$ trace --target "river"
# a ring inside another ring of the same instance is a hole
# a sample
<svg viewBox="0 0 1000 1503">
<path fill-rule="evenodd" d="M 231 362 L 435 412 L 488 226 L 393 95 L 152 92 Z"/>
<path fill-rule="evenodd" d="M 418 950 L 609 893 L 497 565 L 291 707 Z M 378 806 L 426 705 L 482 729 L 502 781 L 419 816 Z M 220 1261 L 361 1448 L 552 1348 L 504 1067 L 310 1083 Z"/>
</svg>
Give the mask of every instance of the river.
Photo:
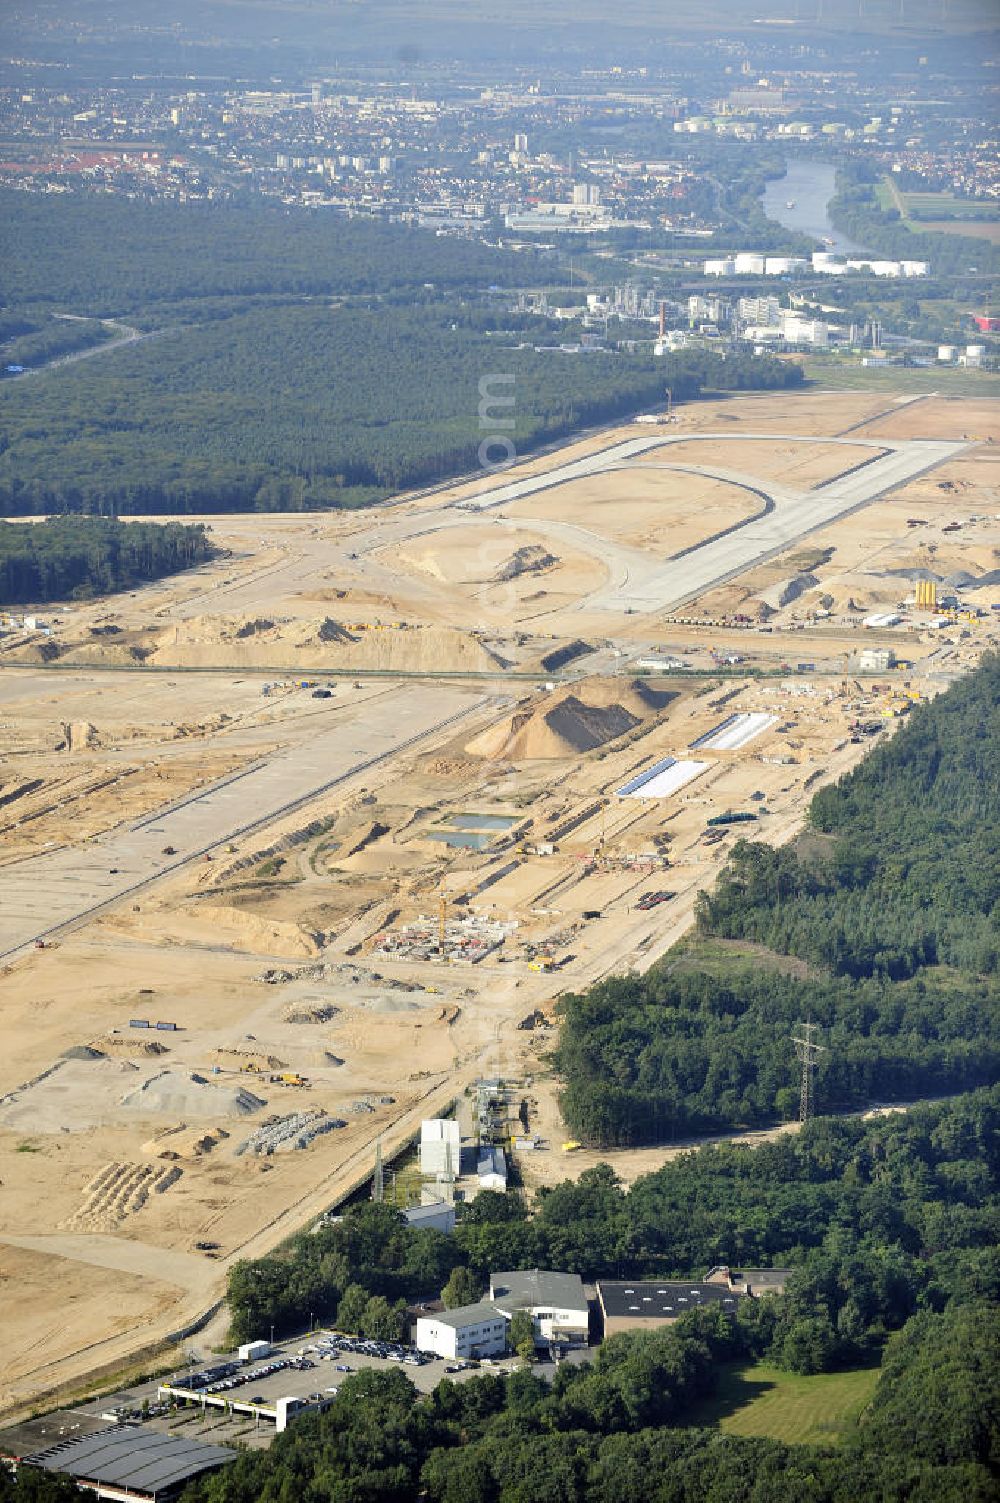
<svg viewBox="0 0 1000 1503">
<path fill-rule="evenodd" d="M 806 157 L 788 159 L 785 177 L 768 182 L 764 195 L 763 206 L 766 215 L 789 229 L 829 242 L 828 249 L 846 253 L 859 252 L 863 249 L 834 228 L 828 217 L 827 206 L 835 193 L 835 166 L 829 163 Z"/>
</svg>

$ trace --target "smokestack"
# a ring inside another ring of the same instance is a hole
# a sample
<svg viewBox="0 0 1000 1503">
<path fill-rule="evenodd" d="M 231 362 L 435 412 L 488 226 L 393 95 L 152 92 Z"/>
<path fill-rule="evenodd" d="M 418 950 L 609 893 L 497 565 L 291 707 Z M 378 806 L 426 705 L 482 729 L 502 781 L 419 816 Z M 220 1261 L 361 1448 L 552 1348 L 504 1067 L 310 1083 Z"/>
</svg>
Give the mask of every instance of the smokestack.
<svg viewBox="0 0 1000 1503">
<path fill-rule="evenodd" d="M 661 340 L 664 337 L 666 332 L 666 302 L 661 300 L 659 308 L 659 336 Z"/>
</svg>

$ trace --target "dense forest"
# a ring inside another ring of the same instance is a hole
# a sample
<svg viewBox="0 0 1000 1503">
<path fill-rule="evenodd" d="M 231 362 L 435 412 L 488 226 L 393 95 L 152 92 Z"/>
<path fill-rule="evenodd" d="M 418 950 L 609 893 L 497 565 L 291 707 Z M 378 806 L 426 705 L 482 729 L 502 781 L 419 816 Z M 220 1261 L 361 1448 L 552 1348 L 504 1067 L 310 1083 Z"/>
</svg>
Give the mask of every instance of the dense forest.
<svg viewBox="0 0 1000 1503">
<path fill-rule="evenodd" d="M 361 1205 L 274 1257 L 233 1269 L 229 1296 L 239 1334 L 257 1334 L 270 1321 L 303 1329 L 313 1311 L 347 1329 L 377 1300 L 380 1308 L 441 1286 L 454 1267 L 467 1268 L 476 1288 L 489 1268 L 543 1265 L 614 1277 L 702 1275 L 710 1262 L 792 1264 L 796 1269 L 785 1296 L 742 1301 L 732 1322 L 715 1309 L 698 1310 L 663 1332 L 619 1335 L 607 1340 L 591 1365 L 560 1367 L 550 1387 L 526 1373 L 440 1386 L 422 1401 L 401 1373 L 366 1372 L 345 1380 L 332 1411 L 300 1421 L 267 1452 L 247 1455 L 226 1471 L 189 1489 L 187 1503 L 282 1503 L 286 1500 L 407 1500 L 421 1493 L 440 1503 L 582 1503 L 660 1498 L 665 1503 L 770 1503 L 877 1498 L 887 1503 L 986 1503 L 1000 1454 L 1000 1255 L 1000 1090 L 872 1120 L 816 1119 L 799 1134 L 766 1145 L 705 1147 L 622 1189 L 606 1165 L 540 1195 L 530 1213 L 516 1196 L 484 1193 L 464 1211 L 454 1236 L 408 1229 L 387 1205 Z M 794 1447 L 686 1428 L 693 1406 L 713 1390 L 722 1363 L 759 1357 L 804 1374 L 871 1360 L 884 1347 L 883 1376 L 859 1428 L 836 1450 Z"/>
<path fill-rule="evenodd" d="M 0 304 L 47 306 L 60 311 L 105 316 L 140 313 L 161 321 L 171 303 L 226 297 L 284 294 L 317 296 L 422 291 L 427 282 L 435 288 L 472 289 L 531 281 L 538 271 L 533 257 L 500 252 L 471 241 L 437 238 L 432 232 L 301 208 L 271 206 L 258 200 L 244 205 L 145 203 L 98 194 L 38 195 L 0 189 Z"/>
<path fill-rule="evenodd" d="M 777 851 L 762 845 L 741 845 L 712 895 L 702 899 L 698 922 L 706 933 L 759 940 L 781 953 L 798 955 L 840 977 L 902 979 L 939 964 L 973 973 L 993 974 L 1000 961 L 1000 657 L 991 653 L 974 672 L 953 685 L 947 693 L 918 708 L 900 733 L 875 748 L 848 776 L 816 793 L 809 812 L 809 826 L 823 837 Z"/>
<path fill-rule="evenodd" d="M 0 605 L 36 603 L 110 593 L 190 568 L 214 556 L 214 549 L 203 525 L 159 524 L 76 517 L 59 517 L 28 525 L 0 521 Z"/>
<path fill-rule="evenodd" d="M 696 398 L 701 391 L 791 387 L 803 381 L 801 368 L 788 362 L 685 351 L 665 361 L 615 348 L 567 354 L 557 342 L 575 337 L 548 319 L 504 311 L 495 296 L 502 287 L 550 281 L 557 263 L 531 252 L 515 253 L 403 226 L 263 203 L 167 204 L 82 195 L 37 195 L 0 191 L 0 351 L 9 363 L 34 365 L 109 337 L 97 316 L 122 316 L 150 337 L 30 380 L 8 380 L 0 393 L 0 517 L 68 512 L 100 515 L 289 510 L 366 505 L 403 488 L 429 484 L 475 469 L 490 426 L 480 418 L 481 379 L 514 376 L 513 442 L 518 453 L 662 402 L 667 384 L 678 401 Z"/>
<path fill-rule="evenodd" d="M 613 978 L 561 1001 L 563 1025 L 554 1060 L 566 1083 L 561 1106 L 572 1135 L 606 1146 L 662 1141 L 700 1131 L 763 1123 L 796 1114 L 799 1076 L 791 1037 L 806 1016 L 820 1025 L 824 1049 L 815 1080 L 821 1110 L 843 1109 L 881 1098 L 898 1100 L 992 1082 L 1000 1070 L 1000 989 L 998 985 L 1000 868 L 1000 658 L 993 656 L 940 697 L 915 709 L 907 725 L 842 780 L 814 796 L 804 837 L 787 848 L 739 841 L 713 892 L 698 899 L 698 932 L 643 976 Z"/>
<path fill-rule="evenodd" d="M 467 305 L 341 307 L 300 305 L 261 308 L 162 333 L 153 339 L 7 389 L 0 401 L 0 516 L 61 511 L 146 514 L 299 509 L 365 504 L 408 486 L 432 483 L 476 467 L 478 447 L 488 434 L 479 418 L 480 379 L 498 372 L 515 378 L 512 439 L 520 453 L 596 422 L 617 420 L 662 400 L 668 383 L 677 399 L 696 396 L 704 385 L 726 389 L 790 385 L 802 380 L 800 367 L 780 361 L 683 352 L 668 360 L 603 351 L 574 355 L 526 346 L 521 335 L 498 336 L 488 317 Z"/>
</svg>

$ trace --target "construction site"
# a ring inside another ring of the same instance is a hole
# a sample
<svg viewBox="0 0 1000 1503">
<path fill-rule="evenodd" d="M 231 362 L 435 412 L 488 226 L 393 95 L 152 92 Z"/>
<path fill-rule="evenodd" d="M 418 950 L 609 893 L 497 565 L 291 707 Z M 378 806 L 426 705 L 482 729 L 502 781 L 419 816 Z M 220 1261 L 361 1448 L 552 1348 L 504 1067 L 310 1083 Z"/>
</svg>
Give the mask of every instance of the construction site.
<svg viewBox="0 0 1000 1503">
<path fill-rule="evenodd" d="M 493 474 L 363 512 L 205 517 L 221 554 L 201 568 L 123 595 L 0 619 L 0 948 L 7 1042 L 0 1070 L 0 1319 L 0 1410 L 19 1414 L 204 1325 L 198 1340 L 220 1339 L 225 1314 L 214 1314 L 232 1261 L 264 1254 L 371 1183 L 376 1151 L 388 1162 L 420 1138 L 421 1122 L 459 1112 L 463 1138 L 519 1155 L 525 1184 L 552 1183 L 597 1159 L 567 1143 L 543 1060 L 559 994 L 658 960 L 691 924 L 695 900 L 741 837 L 784 843 L 799 831 L 810 796 L 1000 641 L 1000 412 L 988 401 L 809 392 L 739 396 L 679 409 L 669 426 L 627 424 Z M 664 1149 L 631 1155 L 635 1173 L 668 1156 Z"/>
</svg>

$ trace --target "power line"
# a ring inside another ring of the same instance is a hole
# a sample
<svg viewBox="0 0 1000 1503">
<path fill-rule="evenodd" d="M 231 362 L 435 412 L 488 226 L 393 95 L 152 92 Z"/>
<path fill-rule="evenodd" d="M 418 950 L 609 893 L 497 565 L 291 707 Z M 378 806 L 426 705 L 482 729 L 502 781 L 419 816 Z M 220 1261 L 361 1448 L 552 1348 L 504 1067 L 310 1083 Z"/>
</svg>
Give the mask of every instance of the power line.
<svg viewBox="0 0 1000 1503">
<path fill-rule="evenodd" d="M 805 1123 L 814 1115 L 815 1107 L 813 1079 L 813 1073 L 817 1067 L 820 1053 L 826 1052 L 826 1047 L 819 1044 L 814 1040 L 813 1035 L 818 1026 L 808 1021 L 798 1025 L 802 1031 L 802 1035 L 793 1035 L 797 1057 L 801 1064 L 800 1105 L 800 1122 Z"/>
</svg>

